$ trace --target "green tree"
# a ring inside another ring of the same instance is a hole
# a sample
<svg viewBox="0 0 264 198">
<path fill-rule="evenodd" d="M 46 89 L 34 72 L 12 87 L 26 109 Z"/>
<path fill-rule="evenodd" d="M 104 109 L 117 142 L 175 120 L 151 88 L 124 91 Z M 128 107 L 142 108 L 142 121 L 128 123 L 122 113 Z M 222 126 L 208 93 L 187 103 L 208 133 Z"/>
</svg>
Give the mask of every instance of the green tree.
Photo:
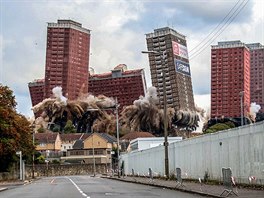
<svg viewBox="0 0 264 198">
<path fill-rule="evenodd" d="M 64 128 L 64 133 L 76 133 L 76 130 L 71 120 L 68 120 Z"/>
<path fill-rule="evenodd" d="M 45 163 L 45 157 L 43 155 L 39 155 L 41 156 L 37 157 L 35 162 L 38 164 L 42 164 Z"/>
<path fill-rule="evenodd" d="M 59 126 L 55 126 L 52 130 L 54 132 L 60 132 L 60 127 Z"/>
<path fill-rule="evenodd" d="M 226 130 L 232 128 L 230 123 L 228 124 L 222 123 L 218 123 L 208 128 L 204 133 L 214 133 L 218 131 Z"/>
<path fill-rule="evenodd" d="M 40 133 L 44 133 L 45 132 L 45 128 L 42 126 L 36 130 L 38 131 L 36 132 Z"/>
<path fill-rule="evenodd" d="M 15 96 L 13 96 L 13 91 L 6 86 L 0 85 L 0 164 L 1 164 L 0 168 L 0 172 L 8 171 L 9 167 L 15 162 L 17 158 L 16 155 L 16 151 L 22 151 L 23 157 L 25 159 L 29 159 L 34 151 L 34 147 L 32 141 L 32 129 L 30 128 L 30 124 L 28 120 L 22 115 L 17 113 L 15 108 L 16 106 Z"/>
</svg>

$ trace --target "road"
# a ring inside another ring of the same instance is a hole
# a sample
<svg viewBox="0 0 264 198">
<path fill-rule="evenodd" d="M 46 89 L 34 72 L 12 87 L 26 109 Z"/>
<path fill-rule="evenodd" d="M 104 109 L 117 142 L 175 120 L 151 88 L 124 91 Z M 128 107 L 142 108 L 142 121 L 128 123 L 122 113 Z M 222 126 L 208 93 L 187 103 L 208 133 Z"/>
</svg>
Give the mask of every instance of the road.
<svg viewBox="0 0 264 198">
<path fill-rule="evenodd" d="M 5 191 L 0 192 L 0 198 L 12 198 L 16 197 L 23 198 L 56 198 L 60 197 L 67 198 L 105 198 L 109 197 L 120 198 L 139 198 L 144 197 L 181 198 L 193 198 L 202 197 L 197 195 L 185 193 L 177 191 L 150 186 L 131 183 L 122 182 L 103 178 L 86 176 L 65 176 L 61 177 L 53 177 L 43 178 L 32 183 L 27 185 L 19 186 L 10 189 Z"/>
</svg>

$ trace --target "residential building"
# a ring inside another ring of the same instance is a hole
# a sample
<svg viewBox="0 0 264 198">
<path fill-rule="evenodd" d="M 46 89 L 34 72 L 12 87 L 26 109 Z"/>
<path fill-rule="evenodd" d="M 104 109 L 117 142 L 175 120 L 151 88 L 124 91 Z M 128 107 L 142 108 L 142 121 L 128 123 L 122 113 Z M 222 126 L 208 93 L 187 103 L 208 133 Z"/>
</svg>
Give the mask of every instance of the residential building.
<svg viewBox="0 0 264 198">
<path fill-rule="evenodd" d="M 247 46 L 250 50 L 250 93 L 251 103 L 254 102 L 259 105 L 261 106 L 260 112 L 264 113 L 264 46 L 259 43 L 253 43 L 251 44 L 247 44 Z"/>
<path fill-rule="evenodd" d="M 194 111 L 195 109 L 193 93 L 191 74 L 188 55 L 186 36 L 168 27 L 163 28 L 155 29 L 153 33 L 146 34 L 147 50 L 155 53 L 149 53 L 149 62 L 150 66 L 151 74 L 152 85 L 157 88 L 157 94 L 159 98 L 159 104 L 160 108 L 163 108 L 163 95 L 166 94 L 167 101 L 167 106 L 175 108 L 177 110 L 189 110 Z M 163 69 L 165 72 L 165 81 L 163 79 Z M 165 82 L 165 90 L 163 88 Z"/>
<path fill-rule="evenodd" d="M 100 74 L 90 74 L 89 79 L 89 88 L 88 92 L 96 96 L 100 95 L 104 95 L 108 97 L 117 98 L 118 102 L 120 105 L 120 109 L 125 106 L 132 105 L 134 101 L 138 99 L 141 96 L 145 96 L 146 90 L 146 84 L 144 70 L 142 69 L 131 70 L 127 70 L 127 66 L 124 64 L 120 64 L 114 68 L 111 72 Z"/>
<path fill-rule="evenodd" d="M 71 20 L 58 20 L 57 23 L 48 23 L 47 32 L 46 60 L 45 75 L 45 86 L 44 97 L 48 98 L 52 96 L 52 89 L 57 86 L 62 86 L 63 95 L 70 100 L 76 99 L 81 92 L 87 93 L 88 85 L 88 74 L 90 47 L 90 30 L 82 27 L 82 24 Z"/>
<path fill-rule="evenodd" d="M 61 151 L 65 152 L 69 149 L 73 149 L 73 145 L 74 145 L 76 141 L 81 140 L 83 141 L 84 140 L 89 137 L 90 134 L 84 133 L 70 133 L 68 134 L 62 134 L 60 135 L 61 139 Z"/>
<path fill-rule="evenodd" d="M 47 158 L 54 158 L 59 157 L 62 155 L 61 148 L 61 138 L 59 133 L 47 132 L 45 133 L 36 133 L 34 134 L 36 145 L 36 151 L 40 152 L 43 155 Z"/>
<path fill-rule="evenodd" d="M 34 106 L 39 103 L 43 101 L 44 97 L 44 79 L 37 79 L 32 82 L 29 82 L 28 85 L 31 99 L 32 105 L 33 106 Z"/>
<path fill-rule="evenodd" d="M 105 133 L 92 133 L 86 138 L 77 140 L 73 146 L 73 149 L 69 149 L 68 148 L 66 157 L 61 157 L 61 161 L 64 162 L 80 162 L 88 164 L 92 164 L 95 161 L 96 164 L 104 164 L 109 165 L 112 163 L 112 159 L 111 152 L 114 147 L 116 147 L 116 142 L 117 142 L 116 138 Z"/>
<path fill-rule="evenodd" d="M 240 41 L 228 41 L 226 42 L 218 42 L 218 45 L 212 45 L 211 50 L 211 118 L 232 117 L 241 117 L 241 110 L 245 117 L 248 114 L 250 106 L 250 53 L 249 49 L 245 44 Z M 241 101 L 243 107 L 241 108 Z"/>
</svg>

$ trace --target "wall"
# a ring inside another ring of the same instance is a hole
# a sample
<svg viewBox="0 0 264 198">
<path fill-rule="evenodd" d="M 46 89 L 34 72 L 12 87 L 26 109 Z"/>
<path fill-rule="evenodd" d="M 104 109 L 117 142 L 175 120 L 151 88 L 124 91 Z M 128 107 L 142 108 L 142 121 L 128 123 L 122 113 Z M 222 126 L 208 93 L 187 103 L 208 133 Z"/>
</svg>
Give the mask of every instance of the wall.
<svg viewBox="0 0 264 198">
<path fill-rule="evenodd" d="M 191 178 L 196 179 L 204 177 L 205 171 L 208 171 L 210 179 L 220 180 L 222 175 L 221 170 L 222 167 L 231 167 L 233 175 L 238 183 L 248 183 L 248 176 L 257 176 L 257 183 L 264 184 L 264 121 L 253 125 L 249 125 L 212 134 L 208 134 L 201 136 L 173 143 L 169 145 L 169 168 L 171 174 L 175 173 L 175 169 L 178 167 L 182 168 L 183 178 Z M 164 175 L 164 146 L 160 146 L 150 149 L 129 153 L 121 156 L 121 158 L 124 162 L 126 174 L 130 174 L 134 168 L 135 173 L 143 174 L 147 174 L 148 168 L 152 168 L 154 175 Z"/>
<path fill-rule="evenodd" d="M 74 175 L 89 175 L 93 174 L 93 166 L 91 163 L 90 165 L 84 164 L 70 164 L 68 165 L 50 164 L 47 166 L 46 164 L 36 165 L 34 167 L 34 175 L 35 177 L 46 176 L 55 176 Z M 107 173 L 107 166 L 103 164 L 96 164 L 96 170 L 95 172 L 99 174 L 103 174 Z M 32 166 L 28 166 L 30 165 L 26 166 L 26 179 L 31 178 L 32 178 Z"/>
<path fill-rule="evenodd" d="M 93 164 L 70 164 L 68 165 L 50 164 L 49 163 L 48 168 L 46 164 L 35 164 L 34 169 L 34 175 L 35 177 L 48 176 L 54 176 L 75 175 L 92 175 L 93 173 Z M 1 172 L 0 175 L 0 181 L 14 180 L 18 180 L 19 178 L 19 167 L 15 167 L 12 172 Z M 96 174 L 106 174 L 109 170 L 109 164 L 108 166 L 104 164 L 96 164 Z M 26 165 L 25 175 L 25 179 L 31 179 L 32 177 L 32 165 Z"/>
<path fill-rule="evenodd" d="M 10 172 L 0 172 L 0 181 L 6 181 L 10 180 L 19 179 L 19 173 L 20 175 L 19 171 L 18 169 L 18 171 Z"/>
</svg>

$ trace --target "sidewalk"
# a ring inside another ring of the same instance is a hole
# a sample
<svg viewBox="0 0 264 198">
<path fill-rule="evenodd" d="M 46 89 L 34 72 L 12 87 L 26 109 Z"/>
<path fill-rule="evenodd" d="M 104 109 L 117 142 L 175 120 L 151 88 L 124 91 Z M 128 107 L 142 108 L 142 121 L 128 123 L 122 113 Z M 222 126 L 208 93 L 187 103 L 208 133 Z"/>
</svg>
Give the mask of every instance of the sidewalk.
<svg viewBox="0 0 264 198">
<path fill-rule="evenodd" d="M 19 181 L 21 180 L 16 180 L 14 181 L 6 181 L 0 182 L 0 192 L 6 190 L 15 186 L 25 185 L 31 183 L 31 180 Z"/>
<path fill-rule="evenodd" d="M 117 176 L 112 176 L 114 177 L 104 177 L 106 178 L 123 181 L 125 182 L 129 182 L 148 185 L 177 190 L 190 193 L 198 194 L 203 196 L 216 197 L 220 197 L 220 195 L 223 191 L 224 190 L 224 186 L 220 185 L 211 185 L 203 184 L 192 182 L 183 182 L 184 186 L 178 187 L 176 187 L 176 181 L 174 180 L 168 180 L 156 179 L 150 180 L 149 178 L 145 177 L 122 177 L 118 178 Z M 264 198 L 264 190 L 257 190 L 235 187 L 233 188 L 234 192 L 237 193 L 239 198 Z M 236 196 L 232 194 L 227 197 L 236 197 Z"/>
<path fill-rule="evenodd" d="M 8 189 L 7 187 L 2 188 L 4 187 L 0 187 L 0 192 Z"/>
</svg>

